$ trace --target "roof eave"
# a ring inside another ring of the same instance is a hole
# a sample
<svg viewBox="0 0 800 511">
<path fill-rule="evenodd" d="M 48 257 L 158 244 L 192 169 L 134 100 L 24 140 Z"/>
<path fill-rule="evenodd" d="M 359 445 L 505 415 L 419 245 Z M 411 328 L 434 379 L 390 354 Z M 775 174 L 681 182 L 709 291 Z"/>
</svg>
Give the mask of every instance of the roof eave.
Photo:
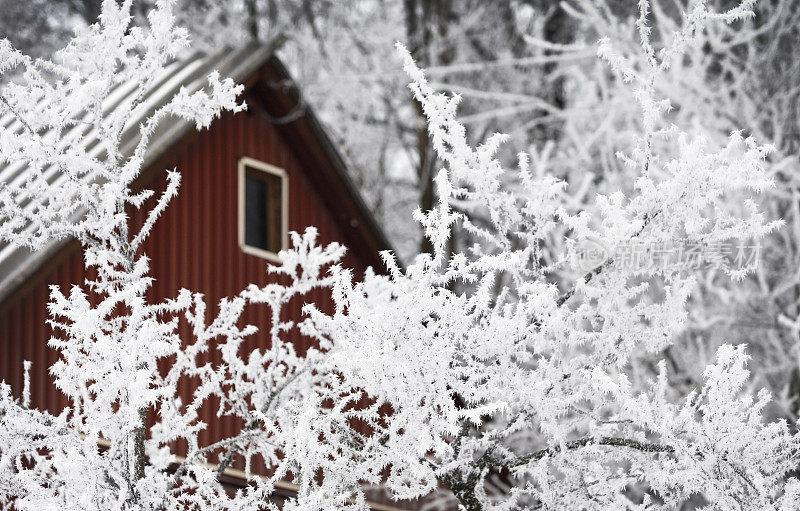
<svg viewBox="0 0 800 511">
<path fill-rule="evenodd" d="M 269 92 L 266 102 L 271 115 L 278 118 L 290 116 L 292 120 L 276 124 L 276 128 L 284 132 L 289 143 L 297 147 L 298 156 L 306 158 L 306 164 L 317 173 L 317 178 L 331 187 L 325 190 L 324 199 L 328 199 L 327 194 L 344 196 L 353 206 L 337 219 L 344 227 L 350 241 L 359 247 L 362 256 L 375 271 L 382 272 L 386 266 L 378 252 L 387 251 L 397 254 L 391 243 L 366 204 L 359 190 L 350 177 L 347 164 L 321 122 L 309 105 L 300 98 L 299 89 L 286 68 L 274 54 L 266 64 L 262 78 Z M 321 149 L 323 157 L 314 159 L 308 155 L 312 141 Z M 302 110 L 300 115 L 292 116 L 292 111 L 299 106 Z M 332 201 L 333 208 L 342 205 Z M 326 179 L 325 172 L 334 174 Z"/>
</svg>

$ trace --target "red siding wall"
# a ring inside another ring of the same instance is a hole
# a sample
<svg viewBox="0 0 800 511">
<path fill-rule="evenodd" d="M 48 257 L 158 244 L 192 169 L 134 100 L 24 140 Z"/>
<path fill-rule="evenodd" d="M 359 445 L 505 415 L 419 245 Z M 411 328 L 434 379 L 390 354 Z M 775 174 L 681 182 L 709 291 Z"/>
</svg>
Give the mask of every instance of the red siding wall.
<svg viewBox="0 0 800 511">
<path fill-rule="evenodd" d="M 289 177 L 289 229 L 301 232 L 309 225 L 318 226 L 321 244 L 336 241 L 347 243 L 313 183 L 313 169 L 302 168 L 297 157 L 278 131 L 257 113 L 241 113 L 234 115 L 227 115 L 174 151 L 163 168 L 176 168 L 183 174 L 180 192 L 157 223 L 143 250 L 151 258 L 151 274 L 155 279 L 151 294 L 153 299 L 175 297 L 180 287 L 203 293 L 209 306 L 207 317 L 213 318 L 219 298 L 236 294 L 250 283 L 262 285 L 268 281 L 265 260 L 242 252 L 237 244 L 237 161 L 245 155 L 285 169 Z M 58 412 L 66 403 L 51 382 L 47 369 L 56 359 L 57 353 L 47 347 L 46 342 L 52 333 L 46 323 L 47 285 L 54 284 L 66 291 L 71 284 L 82 284 L 85 276 L 81 255 L 76 243 L 72 243 L 25 285 L 0 305 L 0 378 L 9 383 L 18 396 L 22 388 L 22 360 L 32 360 L 32 400 L 38 406 Z M 207 409 L 204 419 L 211 429 L 200 440 L 205 443 L 238 429 L 238 425 L 215 419 L 215 410 Z M 331 306 L 330 296 L 324 291 L 316 291 L 292 304 L 286 319 L 299 320 L 302 303 L 313 302 L 326 309 Z M 244 321 L 259 327 L 260 331 L 267 331 L 267 310 L 253 306 L 246 311 Z M 361 272 L 364 258 L 348 253 L 344 264 Z M 148 186 L 159 191 L 163 186 L 165 172 L 155 172 Z M 266 345 L 265 337 L 257 333 L 242 349 Z M 132 225 L 140 226 L 144 216 L 138 211 L 132 215 Z M 307 340 L 295 338 L 300 349 L 308 347 Z M 184 403 L 188 397 L 188 389 L 184 389 Z"/>
</svg>

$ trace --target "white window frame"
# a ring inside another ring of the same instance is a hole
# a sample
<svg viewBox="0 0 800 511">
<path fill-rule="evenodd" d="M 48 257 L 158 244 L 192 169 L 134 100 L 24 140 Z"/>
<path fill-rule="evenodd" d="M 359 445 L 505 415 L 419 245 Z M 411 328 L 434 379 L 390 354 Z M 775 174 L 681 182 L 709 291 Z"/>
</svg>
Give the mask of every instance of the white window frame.
<svg viewBox="0 0 800 511">
<path fill-rule="evenodd" d="M 282 231 L 281 242 L 281 250 L 286 250 L 288 246 L 288 176 L 285 170 L 270 164 L 248 157 L 242 157 L 238 163 L 238 235 L 239 245 L 242 251 L 248 254 L 263 258 L 271 262 L 280 263 L 281 261 L 277 253 L 245 244 L 245 170 L 249 167 L 281 178 L 281 227 Z"/>
</svg>

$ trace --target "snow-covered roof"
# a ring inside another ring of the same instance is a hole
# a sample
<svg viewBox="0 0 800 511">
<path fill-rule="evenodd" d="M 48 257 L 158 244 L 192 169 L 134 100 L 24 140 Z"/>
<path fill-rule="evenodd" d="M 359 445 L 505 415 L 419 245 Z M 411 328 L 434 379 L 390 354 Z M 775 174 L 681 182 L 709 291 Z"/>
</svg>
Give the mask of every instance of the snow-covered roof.
<svg viewBox="0 0 800 511">
<path fill-rule="evenodd" d="M 236 49 L 227 48 L 213 54 L 195 53 L 180 57 L 165 67 L 141 105 L 130 119 L 122 136 L 121 151 L 127 157 L 134 149 L 139 137 L 139 124 L 158 107 L 166 103 L 182 86 L 189 92 L 194 92 L 207 84 L 207 76 L 216 69 L 222 77 L 230 77 L 238 83 L 242 83 L 269 60 L 273 52 L 273 46 L 252 44 Z M 37 252 L 0 242 L 0 301 L 4 300 L 9 294 L 27 279 L 71 240 L 57 240 Z M 161 122 L 149 145 L 147 157 L 142 169 L 155 162 L 169 147 L 194 128 L 192 124 L 176 117 L 169 117 Z M 21 183 L 26 179 L 29 167 L 22 163 L 0 166 L 0 182 Z M 135 90 L 134 85 L 121 84 L 105 100 L 104 109 L 111 111 L 131 97 Z M 103 150 L 91 134 L 95 127 L 88 123 L 75 125 L 74 130 L 85 130 L 84 136 L 80 139 L 90 154 L 102 157 Z M 20 121 L 11 114 L 0 118 L 0 129 L 21 132 L 24 128 Z M 57 180 L 60 174 L 52 171 L 52 179 Z"/>
</svg>

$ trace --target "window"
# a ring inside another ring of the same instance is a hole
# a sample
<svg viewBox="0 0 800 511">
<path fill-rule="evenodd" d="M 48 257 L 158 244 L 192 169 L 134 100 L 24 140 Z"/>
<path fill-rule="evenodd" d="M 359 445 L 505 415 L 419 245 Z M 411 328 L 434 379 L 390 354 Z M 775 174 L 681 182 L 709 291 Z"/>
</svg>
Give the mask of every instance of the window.
<svg viewBox="0 0 800 511">
<path fill-rule="evenodd" d="M 239 162 L 239 242 L 244 252 L 278 262 L 277 254 L 281 250 L 287 248 L 288 240 L 288 179 L 284 170 L 250 158 L 242 158 Z"/>
</svg>

